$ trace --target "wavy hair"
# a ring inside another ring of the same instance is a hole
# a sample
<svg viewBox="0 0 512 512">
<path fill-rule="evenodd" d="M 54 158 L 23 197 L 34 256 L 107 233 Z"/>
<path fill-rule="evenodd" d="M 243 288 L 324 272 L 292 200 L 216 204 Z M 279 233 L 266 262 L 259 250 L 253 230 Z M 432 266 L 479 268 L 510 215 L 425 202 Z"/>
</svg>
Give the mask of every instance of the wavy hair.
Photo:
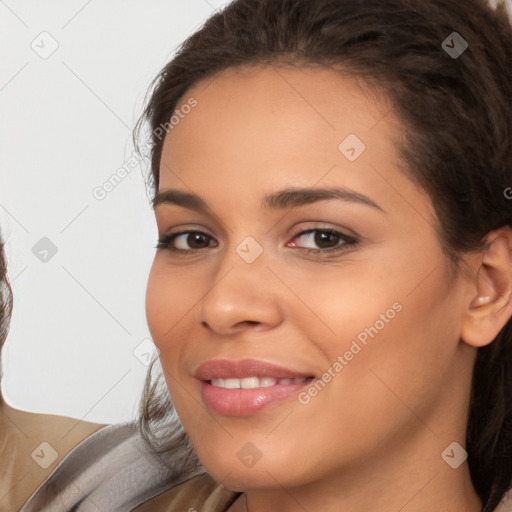
<svg viewBox="0 0 512 512">
<path fill-rule="evenodd" d="M 145 124 L 149 126 L 151 171 L 149 183 L 153 193 L 158 187 L 163 140 L 158 129 L 169 121 L 179 101 L 193 85 L 226 69 L 249 65 L 322 65 L 362 79 L 370 86 L 386 92 L 407 133 L 399 149 L 405 167 L 404 172 L 428 193 L 433 202 L 439 223 L 438 236 L 446 255 L 456 266 L 464 252 L 483 248 L 482 241 L 487 232 L 505 226 L 512 226 L 512 203 L 503 192 L 512 182 L 512 31 L 504 3 L 494 10 L 483 0 L 236 0 L 215 13 L 183 43 L 152 84 L 147 105 L 135 131 L 136 140 Z M 484 512 L 493 512 L 512 483 L 512 323 L 510 319 L 493 342 L 478 350 L 473 376 L 467 433 L 468 461 L 473 484 L 484 505 Z M 160 372 L 155 376 L 153 364 L 148 373 L 140 411 L 139 428 L 147 443 L 160 453 L 179 454 L 184 473 L 200 465 L 174 410 Z M 442 45 L 455 31 L 469 44 L 467 50 L 457 58 L 444 50 Z"/>
<path fill-rule="evenodd" d="M 7 266 L 6 262 L 4 242 L 0 239 L 0 354 L 7 336 L 12 310 L 13 301 L 11 288 L 7 278 Z M 4 402 L 3 401 L 2 395 L 0 389 L 0 403 Z M 0 380 L 2 375 L 0 365 Z"/>
</svg>

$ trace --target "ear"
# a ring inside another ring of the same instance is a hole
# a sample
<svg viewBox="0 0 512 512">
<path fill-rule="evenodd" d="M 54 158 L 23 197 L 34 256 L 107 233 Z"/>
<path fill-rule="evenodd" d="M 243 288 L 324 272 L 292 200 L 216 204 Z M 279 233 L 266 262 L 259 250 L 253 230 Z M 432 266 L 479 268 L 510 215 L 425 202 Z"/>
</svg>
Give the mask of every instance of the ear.
<svg viewBox="0 0 512 512">
<path fill-rule="evenodd" d="M 504 227 L 488 233 L 485 239 L 486 245 L 479 257 L 470 292 L 468 296 L 468 306 L 464 314 L 461 333 L 462 340 L 473 347 L 481 347 L 491 343 L 512 316 L 512 229 Z"/>
</svg>

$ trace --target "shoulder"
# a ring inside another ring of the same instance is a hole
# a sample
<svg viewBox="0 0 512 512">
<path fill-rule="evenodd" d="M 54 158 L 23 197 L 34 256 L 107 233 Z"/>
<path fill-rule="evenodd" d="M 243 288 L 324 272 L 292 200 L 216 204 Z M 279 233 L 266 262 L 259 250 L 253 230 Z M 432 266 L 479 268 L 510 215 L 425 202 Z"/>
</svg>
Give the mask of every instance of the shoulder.
<svg viewBox="0 0 512 512">
<path fill-rule="evenodd" d="M 200 467 L 190 473 L 184 473 L 177 459 L 163 457 L 150 449 L 141 435 L 137 424 L 132 422 L 105 426 L 85 439 L 72 449 L 23 505 L 20 512 L 63 512 L 71 510 L 78 512 L 93 510 L 108 510 L 112 512 L 125 512 L 196 476 L 205 473 Z"/>
<path fill-rule="evenodd" d="M 104 425 L 87 422 L 63 416 L 27 412 L 15 409 L 3 402 L 0 405 L 0 458 L 2 462 L 2 478 L 0 482 L 0 511 L 18 510 L 36 489 L 48 476 L 56 466 L 77 444 L 103 427 Z"/>
<path fill-rule="evenodd" d="M 25 512 L 64 512 L 69 510 L 84 511 L 93 509 L 125 512 L 129 510 L 152 511 L 182 511 L 181 505 L 188 504 L 184 510 L 207 510 L 211 512 L 225 512 L 238 495 L 218 484 L 200 467 L 190 473 L 184 473 L 180 463 L 179 450 L 170 457 L 165 457 L 152 451 L 141 436 L 136 423 L 130 422 L 106 426 L 80 422 L 71 418 L 49 415 L 43 415 L 11 410 L 4 415 L 0 408 L 1 424 L 10 437 L 0 453 L 1 461 L 8 458 L 7 477 L 0 482 L 0 496 L 7 495 L 7 499 L 0 502 L 0 512 L 18 510 Z"/>
</svg>

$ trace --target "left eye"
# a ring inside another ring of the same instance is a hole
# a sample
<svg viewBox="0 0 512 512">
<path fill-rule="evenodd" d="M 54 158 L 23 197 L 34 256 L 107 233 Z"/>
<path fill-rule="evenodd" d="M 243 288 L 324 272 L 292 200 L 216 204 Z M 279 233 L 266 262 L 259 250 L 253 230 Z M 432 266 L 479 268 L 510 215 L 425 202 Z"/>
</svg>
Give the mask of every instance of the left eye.
<svg viewBox="0 0 512 512">
<path fill-rule="evenodd" d="M 318 248 L 304 247 L 309 252 L 324 252 L 338 250 L 355 245 L 357 243 L 356 240 L 335 230 L 327 229 L 329 230 L 321 229 L 313 229 L 301 232 L 295 236 L 293 240 L 300 239 L 306 242 L 306 244 L 315 244 Z M 290 244 L 296 247 L 297 245 L 294 241 Z"/>
</svg>

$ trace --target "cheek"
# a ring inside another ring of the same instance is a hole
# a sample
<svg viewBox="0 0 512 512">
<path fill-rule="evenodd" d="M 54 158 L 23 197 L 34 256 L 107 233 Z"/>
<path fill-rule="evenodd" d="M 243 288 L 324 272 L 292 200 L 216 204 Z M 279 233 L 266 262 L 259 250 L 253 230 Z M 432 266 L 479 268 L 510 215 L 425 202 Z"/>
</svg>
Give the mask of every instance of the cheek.
<svg viewBox="0 0 512 512">
<path fill-rule="evenodd" d="M 339 272 L 335 279 L 332 267 L 316 272 L 315 278 L 297 282 L 294 291 L 306 299 L 310 310 L 318 314 L 303 315 L 299 327 L 322 355 L 324 367 L 319 369 L 329 383 L 318 392 L 323 398 L 316 398 L 318 418 L 323 417 L 322 411 L 334 412 L 327 404 L 342 403 L 344 407 L 334 414 L 346 421 L 357 418 L 353 426 L 356 430 L 364 411 L 371 413 L 368 419 L 380 411 L 378 424 L 389 425 L 391 409 L 395 418 L 409 414 L 401 401 L 418 410 L 425 410 L 433 404 L 450 377 L 450 366 L 458 346 L 458 325 L 456 315 L 452 313 L 457 293 L 451 284 L 443 263 L 436 266 L 436 262 L 444 262 L 441 255 L 431 250 L 428 258 L 408 265 L 398 253 L 384 259 L 387 265 L 354 265 Z"/>
<path fill-rule="evenodd" d="M 169 265 L 165 260 L 165 254 L 156 257 L 149 275 L 146 292 L 146 314 L 147 322 L 151 336 L 159 352 L 159 358 L 167 386 L 177 409 L 181 407 L 181 394 L 183 390 L 182 382 L 190 378 L 184 371 L 183 360 L 186 356 L 187 350 L 190 346 L 190 340 L 194 339 L 193 324 L 191 320 L 199 303 L 205 292 L 201 284 L 204 280 L 197 275 L 193 277 L 189 274 Z M 186 392 L 184 398 L 189 398 Z"/>
<path fill-rule="evenodd" d="M 156 346 L 160 349 L 165 333 L 168 322 L 168 318 L 166 313 L 169 309 L 168 299 L 166 291 L 166 285 L 164 281 L 159 278 L 159 272 L 155 261 L 153 264 L 149 277 L 146 290 L 146 316 L 149 329 L 153 340 Z"/>
<path fill-rule="evenodd" d="M 345 425 L 350 424 L 355 433 L 368 429 L 368 435 L 377 431 L 396 430 L 416 421 L 412 411 L 420 417 L 428 417 L 442 396 L 451 375 L 451 367 L 458 344 L 457 325 L 456 319 L 450 313 L 451 298 L 446 289 L 446 282 L 439 271 L 413 293 L 406 290 L 392 294 L 383 301 L 366 303 L 365 314 L 360 314 L 356 333 L 352 328 L 329 356 L 332 361 L 339 354 L 347 361 L 339 377 L 333 380 L 332 395 L 325 398 L 344 405 L 336 415 Z M 337 328 L 343 327 L 341 321 Z"/>
<path fill-rule="evenodd" d="M 176 283 L 175 279 L 167 272 L 157 256 L 151 269 L 146 290 L 146 314 L 147 322 L 151 336 L 158 350 L 164 378 L 175 405 L 177 400 L 175 391 L 179 377 L 177 371 L 179 366 L 178 362 L 179 350 L 174 334 L 178 327 L 179 319 L 183 317 L 186 311 L 182 298 L 187 289 Z"/>
<path fill-rule="evenodd" d="M 353 342 L 357 341 L 363 350 L 373 340 L 381 339 L 402 314 L 402 304 L 404 293 L 398 288 L 392 272 L 384 272 L 382 268 L 370 262 L 353 261 L 347 262 L 342 266 L 325 265 L 310 272 L 301 272 L 300 279 L 285 270 L 281 271 L 284 280 L 291 284 L 294 294 L 301 300 L 285 300 L 287 315 L 291 322 L 302 334 L 302 338 L 317 349 L 322 355 L 320 359 L 326 369 L 336 361 L 338 357 L 351 349 Z M 356 346 L 353 351 L 359 351 Z M 325 368 L 315 368 L 321 371 Z"/>
<path fill-rule="evenodd" d="M 175 269 L 167 269 L 162 257 L 157 255 L 150 272 L 146 290 L 146 316 L 149 329 L 156 346 L 161 350 L 173 341 L 173 336 L 181 321 L 199 300 L 200 292 L 195 284 L 197 279 L 187 279 L 185 283 L 180 276 L 180 272 Z"/>
</svg>

